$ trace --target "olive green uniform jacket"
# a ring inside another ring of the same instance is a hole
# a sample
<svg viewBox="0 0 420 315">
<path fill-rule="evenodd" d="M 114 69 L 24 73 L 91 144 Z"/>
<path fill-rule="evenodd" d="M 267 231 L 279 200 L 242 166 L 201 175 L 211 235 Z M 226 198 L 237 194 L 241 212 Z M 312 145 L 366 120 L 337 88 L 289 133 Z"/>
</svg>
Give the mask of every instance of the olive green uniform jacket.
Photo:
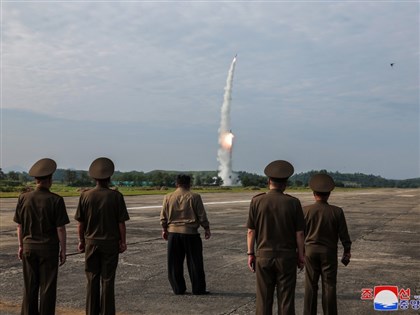
<svg viewBox="0 0 420 315">
<path fill-rule="evenodd" d="M 305 230 L 305 287 L 304 314 L 317 314 L 317 294 L 319 277 L 322 277 L 322 305 L 324 314 L 337 314 L 337 307 L 336 288 L 338 264 L 337 259 L 338 240 L 340 240 L 344 248 L 344 252 L 350 252 L 351 248 L 351 242 L 343 210 L 341 208 L 329 204 L 325 201 L 317 201 L 316 203 L 303 208 L 306 223 Z"/>
<path fill-rule="evenodd" d="M 81 193 L 77 210 L 75 215 L 75 219 L 84 224 L 86 245 L 85 250 L 85 269 L 87 281 L 86 313 L 90 315 L 105 314 L 103 315 L 115 314 L 115 276 L 118 263 L 120 234 L 119 225 L 130 219 L 123 196 L 120 192 L 107 188 L 97 187 Z"/>
<path fill-rule="evenodd" d="M 297 245 L 296 232 L 304 230 L 304 222 L 302 209 L 300 201 L 296 198 L 273 189 L 265 194 L 260 194 L 254 197 L 251 202 L 247 224 L 247 227 L 255 231 L 256 247 L 256 267 L 257 291 L 256 314 L 272 314 L 273 295 L 277 286 L 278 314 L 295 314 L 295 308 L 294 301 L 296 280 L 297 262 Z"/>
<path fill-rule="evenodd" d="M 55 314 L 59 250 L 59 241 L 57 228 L 68 224 L 69 220 L 63 198 L 51 192 L 45 188 L 37 188 L 33 191 L 24 193 L 19 196 L 14 219 L 15 222 L 21 225 L 21 230 L 23 242 L 23 255 L 22 259 L 23 265 L 24 289 L 24 294 L 22 306 L 22 314 L 38 314 L 38 309 L 40 314 Z M 40 302 L 38 308 L 38 291 L 40 295 Z"/>
</svg>

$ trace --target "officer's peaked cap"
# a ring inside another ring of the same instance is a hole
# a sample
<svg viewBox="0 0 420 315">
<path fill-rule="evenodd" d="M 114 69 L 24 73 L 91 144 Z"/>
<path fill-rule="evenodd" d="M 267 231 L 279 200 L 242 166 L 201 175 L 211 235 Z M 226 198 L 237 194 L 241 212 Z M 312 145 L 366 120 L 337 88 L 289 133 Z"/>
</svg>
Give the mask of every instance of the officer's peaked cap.
<svg viewBox="0 0 420 315">
<path fill-rule="evenodd" d="M 324 193 L 331 192 L 335 187 L 335 183 L 332 177 L 326 174 L 316 174 L 311 177 L 311 178 L 309 182 L 309 186 L 313 191 L 318 192 Z"/>
<path fill-rule="evenodd" d="M 109 178 L 113 175 L 115 167 L 113 162 L 108 158 L 104 157 L 102 157 L 95 159 L 91 164 L 89 170 L 89 174 L 92 178 L 97 179 L 105 179 Z"/>
<path fill-rule="evenodd" d="M 266 175 L 271 178 L 284 179 L 286 179 L 290 177 L 294 172 L 294 168 L 291 163 L 288 162 L 283 160 L 275 160 L 267 165 L 264 170 L 265 175 Z"/>
<path fill-rule="evenodd" d="M 30 176 L 38 178 L 48 176 L 54 173 L 57 167 L 57 165 L 55 161 L 49 158 L 44 158 L 39 160 L 30 168 L 29 173 Z"/>
</svg>

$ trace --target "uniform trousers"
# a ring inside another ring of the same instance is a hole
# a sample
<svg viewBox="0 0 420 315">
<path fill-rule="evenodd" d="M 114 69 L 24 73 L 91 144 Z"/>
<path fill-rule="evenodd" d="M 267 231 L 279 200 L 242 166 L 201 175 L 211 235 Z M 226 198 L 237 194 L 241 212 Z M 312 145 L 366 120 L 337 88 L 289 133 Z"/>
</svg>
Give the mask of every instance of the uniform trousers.
<svg viewBox="0 0 420 315">
<path fill-rule="evenodd" d="M 311 248 L 305 247 L 305 287 L 304 310 L 304 315 L 317 315 L 317 305 L 318 283 L 320 277 L 321 277 L 322 287 L 322 306 L 324 315 L 337 315 L 337 300 L 336 293 L 337 271 L 338 266 L 337 257 L 337 252 L 333 251 L 331 252 L 316 250 L 311 250 Z"/>
<path fill-rule="evenodd" d="M 119 252 L 118 242 L 112 241 L 109 242 L 105 241 L 100 243 L 86 243 L 85 252 L 85 271 L 87 279 L 86 313 L 88 315 L 114 315 L 116 311 L 115 308 L 115 279 L 118 262 Z"/>
<path fill-rule="evenodd" d="M 286 253 L 280 257 L 265 257 L 257 256 L 256 261 L 257 296 L 256 301 L 256 315 L 271 315 L 272 313 L 274 294 L 274 290 L 277 289 L 278 314 L 295 315 L 295 306 L 294 302 L 295 296 L 296 277 L 297 269 L 297 260 L 296 253 Z"/>
<path fill-rule="evenodd" d="M 58 246 L 42 247 L 31 248 L 24 245 L 22 261 L 23 265 L 24 289 L 23 300 L 21 312 L 22 315 L 51 315 L 55 314 L 58 265 L 59 250 Z M 39 309 L 38 306 L 38 294 L 39 296 Z"/>
<path fill-rule="evenodd" d="M 199 234 L 168 233 L 168 275 L 169 281 L 175 294 L 184 294 L 186 290 L 186 285 L 184 277 L 184 270 L 183 268 L 185 257 L 187 258 L 187 267 L 192 286 L 192 294 L 203 294 L 206 290 L 206 285 L 203 261 L 203 250 L 201 238 Z"/>
</svg>

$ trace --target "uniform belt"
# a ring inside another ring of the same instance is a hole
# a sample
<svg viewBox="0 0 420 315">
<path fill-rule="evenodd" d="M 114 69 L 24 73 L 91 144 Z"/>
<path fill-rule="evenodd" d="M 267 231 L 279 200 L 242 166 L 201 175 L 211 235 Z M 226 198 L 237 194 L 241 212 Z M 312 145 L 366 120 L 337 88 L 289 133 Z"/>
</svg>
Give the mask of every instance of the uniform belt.
<svg viewBox="0 0 420 315">
<path fill-rule="evenodd" d="M 93 245 L 109 245 L 114 246 L 119 244 L 119 240 L 112 240 L 94 239 L 90 239 L 86 238 L 85 240 L 86 244 Z"/>
<path fill-rule="evenodd" d="M 296 251 L 290 250 L 257 250 L 256 255 L 257 257 L 264 258 L 281 258 L 279 257 L 287 258 L 291 258 L 296 257 Z"/>
<path fill-rule="evenodd" d="M 50 250 L 58 250 L 59 248 L 59 244 L 51 244 L 33 243 L 25 243 L 24 241 L 23 245 L 23 249 L 27 249 Z"/>
</svg>

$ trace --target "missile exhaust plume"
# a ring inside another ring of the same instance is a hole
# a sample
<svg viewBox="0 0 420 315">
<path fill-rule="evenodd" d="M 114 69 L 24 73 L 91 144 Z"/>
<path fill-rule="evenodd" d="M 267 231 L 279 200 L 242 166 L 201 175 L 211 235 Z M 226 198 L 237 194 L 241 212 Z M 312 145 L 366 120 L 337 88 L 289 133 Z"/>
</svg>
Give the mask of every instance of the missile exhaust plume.
<svg viewBox="0 0 420 315">
<path fill-rule="evenodd" d="M 232 156 L 233 140 L 234 136 L 231 131 L 230 122 L 230 112 L 231 102 L 232 86 L 235 67 L 236 63 L 237 55 L 235 55 L 231 64 L 228 74 L 225 89 L 224 98 L 221 110 L 221 120 L 219 130 L 219 144 L 218 157 L 217 159 L 219 163 L 218 173 L 219 177 L 223 179 L 223 186 L 233 186 L 238 184 L 237 176 L 233 173 L 232 168 Z"/>
</svg>

